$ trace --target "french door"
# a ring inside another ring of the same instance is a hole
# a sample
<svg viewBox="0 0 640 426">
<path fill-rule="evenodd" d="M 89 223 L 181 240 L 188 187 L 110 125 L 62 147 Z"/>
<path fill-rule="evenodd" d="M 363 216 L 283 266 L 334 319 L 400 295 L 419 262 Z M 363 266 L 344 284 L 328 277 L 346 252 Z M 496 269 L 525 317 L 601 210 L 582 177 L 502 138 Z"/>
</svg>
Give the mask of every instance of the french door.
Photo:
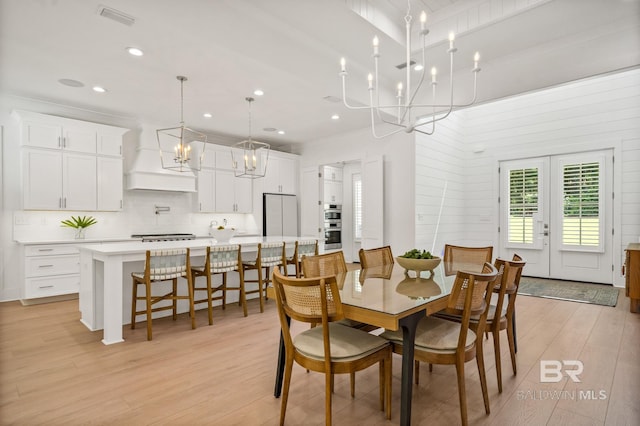
<svg viewBox="0 0 640 426">
<path fill-rule="evenodd" d="M 598 151 L 500 162 L 500 236 L 501 254 L 510 258 L 514 252 L 526 259 L 527 263 L 524 274 L 530 276 L 612 284 L 613 280 L 612 214 L 613 206 L 613 155 L 611 150 Z"/>
</svg>

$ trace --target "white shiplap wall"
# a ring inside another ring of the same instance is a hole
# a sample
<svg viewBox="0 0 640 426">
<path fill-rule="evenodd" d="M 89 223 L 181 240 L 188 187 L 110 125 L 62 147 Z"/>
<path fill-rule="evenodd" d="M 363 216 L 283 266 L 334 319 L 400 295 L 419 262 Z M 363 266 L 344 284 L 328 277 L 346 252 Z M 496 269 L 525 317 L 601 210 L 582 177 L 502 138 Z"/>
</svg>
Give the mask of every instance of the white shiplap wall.
<svg viewBox="0 0 640 426">
<path fill-rule="evenodd" d="M 447 196 L 439 240 L 443 238 L 453 242 L 471 244 L 490 243 L 498 247 L 498 163 L 502 160 L 561 154 L 611 148 L 616 156 L 614 189 L 617 197 L 614 206 L 614 227 L 616 231 L 614 246 L 615 284 L 622 285 L 622 278 L 619 274 L 624 246 L 630 242 L 637 242 L 640 235 L 640 69 L 627 71 L 584 80 L 467 109 L 457 115 L 457 131 L 440 136 L 444 139 L 451 138 L 448 148 L 432 144 L 428 147 L 438 153 L 420 151 L 416 168 L 424 177 L 447 177 L 455 189 Z M 434 203 L 437 192 L 423 190 L 417 179 L 416 198 L 422 201 L 416 206 L 418 215 L 422 209 L 429 214 L 429 224 L 433 223 Z M 419 225 L 416 240 L 430 243 L 429 225 Z M 423 146 L 422 138 L 417 137 L 417 146 Z"/>
</svg>

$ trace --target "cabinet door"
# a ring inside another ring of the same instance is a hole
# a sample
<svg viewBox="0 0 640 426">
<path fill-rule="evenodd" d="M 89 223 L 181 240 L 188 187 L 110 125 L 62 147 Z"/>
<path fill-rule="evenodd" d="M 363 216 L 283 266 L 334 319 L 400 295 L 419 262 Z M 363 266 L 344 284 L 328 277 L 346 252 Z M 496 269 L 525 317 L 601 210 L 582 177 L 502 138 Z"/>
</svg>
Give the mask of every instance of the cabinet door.
<svg viewBox="0 0 640 426">
<path fill-rule="evenodd" d="M 97 204 L 97 165 L 95 156 L 71 153 L 63 153 L 63 186 L 63 208 L 70 210 L 96 210 Z"/>
<path fill-rule="evenodd" d="M 123 167 L 121 158 L 105 157 L 97 157 L 97 209 L 103 211 L 117 211 L 122 210 L 123 190 Z"/>
<path fill-rule="evenodd" d="M 215 195 L 216 207 L 215 211 L 223 213 L 234 212 L 235 210 L 235 180 L 238 180 L 231 171 L 216 170 Z"/>
<path fill-rule="evenodd" d="M 200 212 L 215 212 L 216 201 L 215 196 L 215 186 L 216 178 L 214 170 L 207 169 L 203 169 L 198 172 L 198 208 Z"/>
<path fill-rule="evenodd" d="M 97 135 L 97 153 L 99 154 L 111 156 L 122 156 L 122 135 L 118 134 L 100 133 L 100 131 Z"/>
<path fill-rule="evenodd" d="M 222 150 L 216 151 L 215 164 L 215 168 L 219 170 L 233 170 L 232 163 L 232 157 L 230 149 L 226 150 Z"/>
<path fill-rule="evenodd" d="M 63 129 L 63 148 L 68 151 L 88 153 L 96 153 L 96 130 L 81 126 L 65 126 Z"/>
<path fill-rule="evenodd" d="M 23 209 L 50 210 L 58 210 L 62 208 L 62 153 L 53 151 L 33 149 L 35 150 L 26 149 L 22 154 L 23 168 Z"/>
<path fill-rule="evenodd" d="M 280 159 L 272 155 L 270 155 L 267 162 L 266 174 L 264 178 L 263 187 L 263 192 L 268 193 L 280 193 L 280 177 L 279 173 L 280 163 Z"/>
<path fill-rule="evenodd" d="M 59 125 L 26 121 L 22 126 L 22 145 L 58 149 L 62 147 L 62 127 Z"/>
<path fill-rule="evenodd" d="M 252 213 L 252 179 L 244 178 L 234 178 L 235 197 L 235 201 L 236 207 L 235 211 L 239 213 Z"/>
<path fill-rule="evenodd" d="M 295 160 L 287 158 L 279 158 L 279 169 L 280 191 L 281 193 L 290 194 L 296 194 L 296 184 L 297 180 L 296 171 L 296 164 Z"/>
<path fill-rule="evenodd" d="M 343 183 L 338 181 L 324 181 L 324 202 L 331 204 L 342 204 L 342 196 L 343 186 L 342 188 Z"/>
</svg>

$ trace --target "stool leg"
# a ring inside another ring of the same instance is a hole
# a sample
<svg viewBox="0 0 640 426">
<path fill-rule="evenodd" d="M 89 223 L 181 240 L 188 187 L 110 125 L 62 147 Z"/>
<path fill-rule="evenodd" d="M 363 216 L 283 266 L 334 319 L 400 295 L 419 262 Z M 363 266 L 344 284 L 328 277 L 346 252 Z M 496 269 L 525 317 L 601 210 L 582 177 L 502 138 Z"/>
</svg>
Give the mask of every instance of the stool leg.
<svg viewBox="0 0 640 426">
<path fill-rule="evenodd" d="M 207 273 L 206 277 L 207 283 L 208 306 L 208 313 L 209 325 L 213 324 L 212 300 L 212 278 L 210 273 Z M 195 298 L 195 293 L 194 296 Z"/>
<path fill-rule="evenodd" d="M 240 290 L 239 301 L 241 304 L 243 308 L 243 312 L 245 317 L 249 316 L 248 315 L 245 286 L 244 277 L 244 272 L 242 268 L 241 267 L 238 271 L 239 275 L 239 284 Z"/>
<path fill-rule="evenodd" d="M 147 281 L 145 282 L 146 298 L 146 305 L 147 327 L 147 340 L 150 341 L 152 340 L 152 317 L 151 294 L 151 283 Z"/>
<path fill-rule="evenodd" d="M 223 272 L 222 275 L 222 310 L 226 309 L 226 304 L 227 304 L 226 300 L 227 290 L 227 272 Z"/>
<path fill-rule="evenodd" d="M 137 302 L 137 284 L 135 279 L 133 279 L 132 286 L 132 296 L 131 323 L 131 329 L 135 329 L 136 316 Z"/>
</svg>

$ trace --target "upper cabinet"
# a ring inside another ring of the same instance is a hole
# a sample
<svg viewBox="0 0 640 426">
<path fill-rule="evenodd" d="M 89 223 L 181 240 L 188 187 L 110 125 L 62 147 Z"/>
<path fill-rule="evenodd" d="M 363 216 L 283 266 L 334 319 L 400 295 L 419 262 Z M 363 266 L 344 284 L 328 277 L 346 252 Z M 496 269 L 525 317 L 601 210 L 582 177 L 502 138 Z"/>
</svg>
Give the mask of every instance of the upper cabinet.
<svg viewBox="0 0 640 426">
<path fill-rule="evenodd" d="M 343 204 L 343 169 L 338 167 L 330 166 L 323 166 L 323 182 L 324 190 L 323 199 L 325 204 Z"/>
<path fill-rule="evenodd" d="M 25 111 L 14 111 L 15 116 L 20 120 L 21 134 L 23 186 L 23 209 L 28 210 L 57 210 L 116 211 L 122 209 L 123 180 L 122 156 L 122 136 L 128 129 L 87 122 Z"/>
<path fill-rule="evenodd" d="M 282 154 L 276 154 L 272 151 L 269 155 L 266 174 L 264 181 L 263 192 L 270 193 L 297 194 L 297 160 Z"/>
</svg>

